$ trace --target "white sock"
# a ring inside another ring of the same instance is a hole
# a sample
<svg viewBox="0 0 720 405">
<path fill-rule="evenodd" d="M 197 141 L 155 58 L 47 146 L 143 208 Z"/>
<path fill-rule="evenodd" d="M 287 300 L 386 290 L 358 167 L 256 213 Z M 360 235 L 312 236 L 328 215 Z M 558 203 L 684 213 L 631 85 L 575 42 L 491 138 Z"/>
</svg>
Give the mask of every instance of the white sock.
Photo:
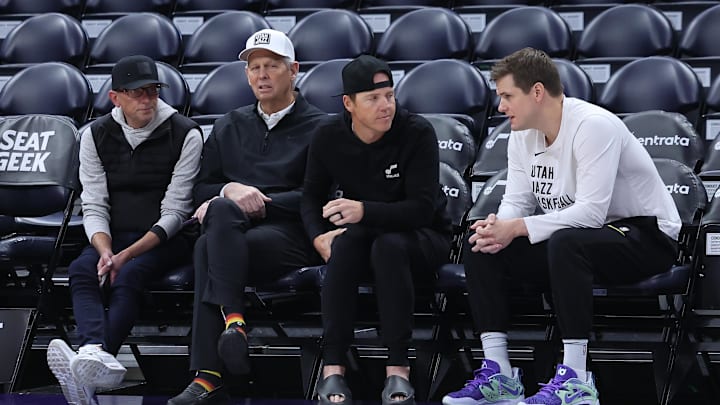
<svg viewBox="0 0 720 405">
<path fill-rule="evenodd" d="M 564 353 L 563 364 L 573 369 L 576 373 L 579 379 L 583 381 L 587 381 L 587 372 L 586 367 L 587 357 L 588 339 L 563 339 L 564 349 Z"/>
<path fill-rule="evenodd" d="M 512 378 L 512 370 L 507 349 L 507 334 L 502 332 L 483 332 L 481 336 L 482 345 L 485 358 L 496 362 L 500 366 L 500 370 L 502 374 Z"/>
</svg>

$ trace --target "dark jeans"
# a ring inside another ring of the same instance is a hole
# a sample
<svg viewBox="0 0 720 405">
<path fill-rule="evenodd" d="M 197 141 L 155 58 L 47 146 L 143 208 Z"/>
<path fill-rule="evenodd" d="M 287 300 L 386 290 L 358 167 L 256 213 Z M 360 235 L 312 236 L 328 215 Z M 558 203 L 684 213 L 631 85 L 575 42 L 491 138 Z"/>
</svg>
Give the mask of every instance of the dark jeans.
<svg viewBox="0 0 720 405">
<path fill-rule="evenodd" d="M 463 254 L 470 304 L 477 332 L 507 331 L 509 327 L 509 285 L 520 280 L 524 283 L 534 283 L 544 290 L 552 292 L 552 299 L 562 337 L 568 339 L 587 339 L 591 333 L 593 310 L 592 283 L 622 284 L 635 282 L 670 269 L 674 262 L 677 252 L 677 243 L 663 233 L 657 228 L 654 217 L 639 217 L 613 223 L 615 227 L 625 230 L 624 235 L 607 225 L 597 229 L 585 228 L 572 228 L 556 231 L 549 240 L 532 245 L 527 238 L 517 238 L 508 246 L 496 254 L 473 253 L 466 237 Z"/>
<path fill-rule="evenodd" d="M 189 254 L 191 242 L 181 235 L 176 236 L 126 263 L 121 269 L 109 291 L 104 294 L 99 285 L 97 270 L 99 255 L 92 245 L 87 246 L 77 258 L 69 266 L 70 285 L 74 314 L 82 344 L 100 344 L 109 353 L 116 354 L 135 323 L 143 298 L 143 291 L 148 282 L 159 277 L 171 269 L 191 259 Z M 112 243 L 113 252 L 117 253 L 142 237 L 144 233 L 127 232 L 113 234 Z"/>
<path fill-rule="evenodd" d="M 357 225 L 350 225 L 344 233 L 336 237 L 332 245 L 331 257 L 328 262 L 322 289 L 322 311 L 324 334 L 323 358 L 326 365 L 344 365 L 347 351 L 354 336 L 354 320 L 356 313 L 358 284 L 369 275 L 373 278 L 378 302 L 382 342 L 388 349 L 388 366 L 409 366 L 407 355 L 412 333 L 414 302 L 414 280 L 432 280 L 439 265 L 447 261 L 449 250 L 449 239 L 429 229 L 400 232 L 384 232 Z"/>
<path fill-rule="evenodd" d="M 225 328 L 220 306 L 244 308 L 244 289 L 250 283 L 260 283 L 273 281 L 296 269 L 318 263 L 320 259 L 313 247 L 299 219 L 295 222 L 261 222 L 255 225 L 236 204 L 229 199 L 219 198 L 211 202 L 203 222 L 203 233 L 195 244 L 194 260 L 195 274 L 195 290 L 190 370 L 222 370 L 223 364 L 217 353 L 217 339 Z"/>
</svg>

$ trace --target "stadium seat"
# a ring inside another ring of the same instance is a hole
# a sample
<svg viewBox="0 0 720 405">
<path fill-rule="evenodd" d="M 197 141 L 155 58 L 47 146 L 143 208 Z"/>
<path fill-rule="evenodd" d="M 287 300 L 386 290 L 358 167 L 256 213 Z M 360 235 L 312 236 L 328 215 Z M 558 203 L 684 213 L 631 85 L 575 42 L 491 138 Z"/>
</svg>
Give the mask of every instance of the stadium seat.
<svg viewBox="0 0 720 405">
<path fill-rule="evenodd" d="M 648 5 L 636 4 L 628 4 L 613 7 L 598 15 L 585 29 L 577 47 L 577 58 L 620 57 L 642 57 L 656 55 L 671 55 L 674 50 L 674 33 L 670 22 L 664 14 Z"/>
<path fill-rule="evenodd" d="M 373 34 L 367 23 L 355 12 L 341 9 L 329 9 L 315 12 L 309 15 L 300 21 L 289 31 L 288 36 L 294 45 L 296 60 L 300 62 L 320 62 L 334 59 L 353 58 L 363 54 L 371 53 L 373 42 Z"/>
<path fill-rule="evenodd" d="M 511 131 L 509 120 L 505 119 L 498 126 L 494 127 L 488 136 L 480 145 L 469 176 L 473 192 L 472 196 L 474 202 L 480 191 L 489 179 L 507 168 L 507 155 L 508 141 Z"/>
<path fill-rule="evenodd" d="M 246 74 L 246 61 L 236 61 L 221 65 L 209 73 L 198 85 L 191 97 L 190 106 L 188 115 L 201 125 L 212 124 L 215 119 L 228 112 L 239 107 L 254 103 L 256 99 L 248 82 Z"/>
<path fill-rule="evenodd" d="M 176 0 L 175 7 L 175 14 L 187 11 L 210 10 L 245 10 L 260 13 L 264 12 L 265 6 L 265 0 Z"/>
<path fill-rule="evenodd" d="M 617 114 L 631 113 L 649 110 L 662 110 L 672 112 L 678 112 L 686 115 L 693 125 L 699 125 L 699 111 L 702 101 L 703 93 L 701 85 L 694 71 L 686 64 L 675 58 L 664 56 L 653 56 L 635 60 L 624 66 L 612 75 L 598 98 L 598 104 Z"/>
<path fill-rule="evenodd" d="M 274 29 L 287 33 L 301 20 L 307 16 L 322 9 L 335 8 L 354 10 L 355 6 L 355 0 L 268 0 L 266 4 L 266 13 L 265 17 Z"/>
<path fill-rule="evenodd" d="M 227 62 L 237 61 L 239 52 L 243 49 L 246 41 L 252 34 L 262 29 L 270 28 L 270 26 L 262 16 L 253 12 L 232 10 L 218 14 L 205 21 L 193 34 L 184 45 L 184 52 L 181 65 L 185 66 L 189 64 L 208 63 L 214 66 Z"/>
<path fill-rule="evenodd" d="M 31 15 L 54 12 L 58 12 L 72 16 L 76 18 L 80 16 L 85 5 L 85 0 L 35 0 L 31 1 L 25 0 L 5 0 L 0 5 L 0 15 Z"/>
<path fill-rule="evenodd" d="M 718 5 L 718 1 L 656 1 L 651 4 L 664 13 L 672 23 L 673 27 L 677 33 L 682 33 L 690 24 L 697 15 L 710 8 Z"/>
<path fill-rule="evenodd" d="M 703 162 L 704 156 L 704 143 L 693 126 L 684 115 L 676 112 L 669 112 L 653 110 L 627 114 L 622 120 L 628 128 L 643 145 L 653 158 L 667 158 L 680 162 L 698 172 Z"/>
<path fill-rule="evenodd" d="M 471 48 L 471 37 L 469 29 L 463 20 L 456 14 L 448 9 L 428 7 L 412 11 L 403 15 L 393 22 L 385 32 L 377 45 L 376 56 L 387 61 L 412 60 L 420 61 L 447 58 L 467 60 L 470 56 Z"/>
<path fill-rule="evenodd" d="M 680 34 L 680 38 L 678 48 L 678 55 L 695 70 L 702 82 L 704 87 L 709 88 L 713 80 L 720 75 L 720 47 L 715 39 L 719 33 L 717 21 L 720 16 L 720 5 L 716 1 L 714 6 L 705 10 L 694 18 Z"/>
<path fill-rule="evenodd" d="M 102 64 L 112 64 L 123 57 L 131 55 L 144 55 L 156 60 L 165 62 L 177 66 L 179 61 L 182 47 L 181 37 L 179 32 L 168 18 L 154 13 L 139 12 L 126 15 L 115 20 L 105 28 L 92 44 L 88 59 L 87 66 Z"/>
<path fill-rule="evenodd" d="M 432 124 L 438 143 L 440 161 L 447 164 L 464 176 L 475 159 L 476 147 L 476 143 L 470 128 L 463 122 L 449 115 L 435 114 L 423 114 L 424 117 Z"/>
<path fill-rule="evenodd" d="M 531 47 L 542 50 L 552 57 L 569 58 L 571 55 L 573 43 L 569 27 L 559 15 L 550 9 L 542 7 L 521 7 L 508 10 L 497 16 L 486 26 L 474 48 L 473 59 L 477 61 L 499 59 L 525 47 Z"/>
<path fill-rule="evenodd" d="M 490 102 L 490 88 L 480 72 L 467 62 L 454 59 L 441 59 L 423 63 L 406 74 L 396 85 L 396 95 L 399 105 L 412 112 L 419 113 L 463 114 L 471 117 L 473 121 L 473 134 L 477 140 L 484 137 L 484 128 Z"/>
<path fill-rule="evenodd" d="M 414 1 L 392 0 L 359 0 L 357 13 L 370 25 L 374 35 L 374 49 L 378 43 L 380 39 L 391 24 L 401 16 L 409 12 L 427 7 L 442 7 L 449 8 L 449 1 L 437 0 L 424 0 Z"/>
<path fill-rule="evenodd" d="M 720 76 L 717 76 L 706 94 L 705 103 L 705 110 L 703 118 L 705 126 L 700 128 L 700 132 L 706 140 L 714 140 L 720 133 Z"/>
<path fill-rule="evenodd" d="M 88 40 L 87 35 L 81 25 L 75 18 L 59 13 L 54 13 L 39 14 L 24 21 L 10 32 L 0 46 L 0 64 L 29 64 L 45 62 L 65 62 L 83 68 L 88 48 Z"/>
<path fill-rule="evenodd" d="M 86 0 L 85 8 L 83 13 L 85 17 L 92 15 L 108 13 L 152 12 L 167 15 L 172 11 L 175 5 L 175 0 L 90 0 Z"/>
<path fill-rule="evenodd" d="M 585 71 L 577 65 L 566 59 L 561 59 L 555 58 L 554 61 L 559 73 L 565 95 L 571 97 L 579 98 L 590 102 L 594 102 L 595 97 L 593 84 L 591 79 Z"/>
<path fill-rule="evenodd" d="M 87 3 L 82 16 L 81 22 L 88 34 L 91 45 L 103 30 L 115 20 L 129 14 L 144 12 L 156 13 L 165 16 L 169 16 L 174 4 L 174 0 L 100 0 L 86 0 Z"/>
<path fill-rule="evenodd" d="M 578 43 L 586 26 L 598 15 L 604 11 L 621 3 L 621 0 L 571 0 L 567 1 L 555 1 L 551 2 L 550 8 L 563 18 L 567 23 L 573 35 L 575 44 Z"/>
<path fill-rule="evenodd" d="M 74 120 L 76 125 L 84 123 L 88 117 L 92 103 L 92 91 L 87 80 L 81 71 L 74 66 L 61 62 L 47 62 L 30 66 L 14 75 L 5 85 L 0 92 L 0 115 L 47 114 L 67 116 Z"/>
<path fill-rule="evenodd" d="M 340 113 L 344 111 L 342 97 L 337 96 L 343 92 L 342 79 L 342 69 L 352 59 L 336 59 L 320 63 L 307 72 L 297 81 L 296 86 L 306 99 L 310 103 L 327 113 Z"/>
<path fill-rule="evenodd" d="M 0 120 L 0 131 L 3 135 L 5 156 L 1 157 L 0 184 L 0 215 L 15 217 L 40 218 L 60 212 L 61 222 L 49 232 L 35 233 L 18 232 L 0 239 L 0 272 L 3 281 L 0 285 L 1 294 L 5 303 L 4 307 L 25 308 L 33 313 L 25 329 L 19 328 L 33 338 L 40 324 L 34 320 L 43 318 L 46 325 L 53 324 L 58 335 L 67 339 L 67 335 L 58 313 L 59 301 L 54 293 L 52 278 L 56 268 L 62 257 L 63 244 L 72 212 L 73 202 L 79 192 L 78 169 L 79 136 L 76 128 L 69 118 L 44 115 L 26 115 Z M 33 344 L 33 339 L 23 339 L 19 347 L 5 347 L 3 360 L 18 365 Z M 9 382 L 10 391 L 16 388 L 20 367 L 10 367 L 10 376 L 3 375 L 3 382 Z"/>
<path fill-rule="evenodd" d="M 175 109 L 181 114 L 187 114 L 190 98 L 190 92 L 187 83 L 179 71 L 174 67 L 163 62 L 156 62 L 159 80 L 169 85 L 161 89 L 158 97 Z M 112 83 L 111 78 L 108 78 L 94 99 L 92 114 L 93 117 L 98 117 L 107 113 L 114 107 L 108 96 Z"/>
<path fill-rule="evenodd" d="M 676 43 L 675 33 L 669 20 L 662 12 L 648 5 L 642 4 L 622 4 L 610 8 L 597 15 L 585 28 L 578 42 L 576 49 L 576 63 L 585 69 L 589 73 L 595 84 L 596 94 L 599 94 L 610 76 L 626 64 L 638 58 L 656 55 L 673 55 Z"/>
</svg>

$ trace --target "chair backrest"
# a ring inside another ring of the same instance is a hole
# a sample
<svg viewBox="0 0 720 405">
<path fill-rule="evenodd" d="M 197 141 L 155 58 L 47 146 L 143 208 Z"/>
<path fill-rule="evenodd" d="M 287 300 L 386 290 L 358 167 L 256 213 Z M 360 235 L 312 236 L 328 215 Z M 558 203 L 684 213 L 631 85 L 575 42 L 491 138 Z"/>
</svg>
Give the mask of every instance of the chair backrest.
<svg viewBox="0 0 720 405">
<path fill-rule="evenodd" d="M 263 12 L 265 8 L 265 0 L 176 0 L 175 11 L 176 12 L 202 10 L 244 10 L 256 12 Z"/>
<path fill-rule="evenodd" d="M 169 15 L 174 6 L 175 0 L 90 0 L 86 0 L 84 15 L 100 13 L 135 12 L 154 12 Z"/>
<path fill-rule="evenodd" d="M 595 101 L 595 95 L 593 83 L 589 75 L 581 67 L 566 59 L 556 59 L 553 60 L 560 76 L 561 81 L 563 85 L 564 93 L 566 96 L 578 98 L 591 102 Z"/>
<path fill-rule="evenodd" d="M 18 217 L 32 217 L 48 215 L 65 209 L 72 192 L 79 189 L 78 172 L 79 136 L 76 128 L 70 120 L 64 117 L 44 115 L 24 115 L 4 118 L 0 122 L 0 134 L 2 134 L 2 152 L 0 152 L 0 214 Z"/>
<path fill-rule="evenodd" d="M 598 98 L 598 104 L 615 113 L 630 113 L 648 110 L 660 110 L 683 113 L 694 123 L 702 98 L 702 87 L 694 71 L 686 64 L 677 59 L 664 56 L 653 56 L 635 60 L 622 67 L 612 75 Z"/>
<path fill-rule="evenodd" d="M 668 191 L 671 195 L 677 208 L 681 220 L 684 225 L 698 225 L 707 202 L 707 194 L 700 178 L 695 174 L 691 168 L 681 163 L 671 159 L 655 158 L 653 161 Z"/>
<path fill-rule="evenodd" d="M 414 6 L 437 7 L 449 7 L 450 1 L 446 0 L 414 0 L 410 1 L 404 0 L 359 0 L 358 9 L 366 7 L 400 6 Z"/>
<path fill-rule="evenodd" d="M 340 9 L 332 9 L 318 11 L 307 16 L 301 20 L 289 31 L 288 36 L 294 46 L 297 61 L 324 61 L 345 58 L 353 58 L 363 54 L 372 52 L 373 34 L 368 24 L 356 12 Z"/>
<path fill-rule="evenodd" d="M 473 181 L 477 180 L 481 181 L 493 176 L 507 167 L 508 163 L 507 156 L 508 141 L 511 131 L 509 120 L 505 119 L 501 124 L 497 125 L 479 147 L 476 159 L 471 170 L 471 176 Z"/>
<path fill-rule="evenodd" d="M 450 217 L 453 227 L 459 229 L 463 224 L 463 220 L 472 202 L 469 188 L 461 173 L 454 168 L 444 162 L 440 162 L 439 167 L 439 183 L 447 198 L 447 202 L 446 211 Z"/>
<path fill-rule="evenodd" d="M 709 56 L 720 57 L 720 44 L 716 38 L 720 38 L 720 24 L 717 23 L 720 21 L 720 4 L 715 6 L 704 11 L 695 17 L 690 23 L 682 32 L 678 47 L 680 56 L 702 57 Z"/>
<path fill-rule="evenodd" d="M 226 11 L 207 20 L 196 30 L 185 45 L 182 64 L 201 62 L 226 62 L 237 61 L 239 52 L 244 48 L 245 41 L 254 33 L 262 29 L 270 28 L 270 24 L 260 15 L 249 11 Z"/>
<path fill-rule="evenodd" d="M 24 21 L 13 29 L 3 41 L 0 47 L 0 63 L 4 64 L 13 63 L 38 63 L 55 61 L 69 63 L 79 67 L 83 67 L 88 48 L 88 40 L 86 32 L 77 20 L 67 15 L 54 12 L 34 16 Z"/>
<path fill-rule="evenodd" d="M 88 117 L 90 108 L 92 104 L 92 91 L 86 78 L 78 68 L 62 62 L 48 62 L 30 66 L 14 75 L 5 85 L 0 92 L 0 115 L 47 114 L 67 116 L 75 120 L 76 124 L 82 124 Z"/>
<path fill-rule="evenodd" d="M 347 9 L 354 8 L 355 4 L 355 0 L 267 0 L 266 3 L 267 10 L 286 8 L 345 8 Z"/>
<path fill-rule="evenodd" d="M 527 6 L 509 9 L 496 17 L 486 26 L 474 48 L 473 59 L 477 60 L 490 59 L 499 59 L 525 47 L 531 47 L 543 50 L 552 57 L 570 58 L 573 44 L 571 31 L 561 16 L 548 8 Z"/>
<path fill-rule="evenodd" d="M 377 45 L 376 54 L 379 58 L 387 60 L 432 60 L 444 58 L 463 59 L 469 59 L 471 50 L 471 34 L 469 28 L 459 15 L 450 10 L 442 8 L 429 7 L 408 12 L 392 22 L 385 32 Z"/>
<path fill-rule="evenodd" d="M 177 66 L 180 56 L 182 45 L 180 33 L 169 19 L 161 15 L 152 13 L 139 12 L 126 15 L 115 20 L 102 31 L 92 45 L 88 59 L 87 65 L 113 63 L 126 56 L 135 55 L 145 55 L 155 60 L 165 62 Z"/>
<path fill-rule="evenodd" d="M 486 218 L 489 214 L 497 212 L 505 192 L 507 181 L 507 169 L 503 169 L 489 179 L 482 187 L 467 215 L 467 221 L 470 222 L 480 219 Z"/>
<path fill-rule="evenodd" d="M 168 84 L 168 87 L 160 89 L 159 98 L 177 110 L 181 114 L 186 114 L 190 99 L 190 93 L 187 82 L 178 70 L 172 66 L 162 62 L 156 62 L 158 70 L 158 77 L 161 82 Z M 111 89 L 112 81 L 110 76 L 105 82 L 95 97 L 92 112 L 92 116 L 97 117 L 106 114 L 111 111 L 113 105 L 108 96 L 108 93 Z"/>
<path fill-rule="evenodd" d="M 475 140 L 470 128 L 459 120 L 451 116 L 439 114 L 422 114 L 432 125 L 438 141 L 439 157 L 440 161 L 449 165 L 463 175 L 465 174 L 468 168 L 473 163 L 476 151 Z"/>
<path fill-rule="evenodd" d="M 652 110 L 630 114 L 624 117 L 623 121 L 628 128 L 643 145 L 653 158 L 666 158 L 678 161 L 686 165 L 695 171 L 699 170 L 704 157 L 704 150 L 703 143 L 693 125 L 681 113 Z"/>
<path fill-rule="evenodd" d="M 191 97 L 189 115 L 191 116 L 202 115 L 223 114 L 242 106 L 254 103 L 256 99 L 248 82 L 245 70 L 246 63 L 242 61 L 236 61 L 221 65 L 209 73 L 198 85 Z"/>
<path fill-rule="evenodd" d="M 487 83 L 479 71 L 467 62 L 454 59 L 440 59 L 426 62 L 409 71 L 396 85 L 396 95 L 399 105 L 415 113 L 436 113 L 465 114 L 471 116 L 476 122 L 476 130 L 482 131 L 488 112 L 491 91 Z"/>
<path fill-rule="evenodd" d="M 341 73 L 343 68 L 351 59 L 336 59 L 320 63 L 313 67 L 300 78 L 296 86 L 306 99 L 310 103 L 327 113 L 340 113 L 344 111 L 344 107 L 342 101 L 342 97 L 336 97 L 343 92 Z"/>
<path fill-rule="evenodd" d="M 59 12 L 77 17 L 79 17 L 85 4 L 85 0 L 4 0 L 0 6 L 0 14 L 36 14 L 54 12 Z"/>
<path fill-rule="evenodd" d="M 641 4 L 625 4 L 612 7 L 604 11 L 594 18 L 586 27 L 581 36 L 577 46 L 577 57 L 642 57 L 654 55 L 670 55 L 674 52 L 675 40 L 675 33 L 669 20 L 662 12 L 650 6 Z"/>
</svg>

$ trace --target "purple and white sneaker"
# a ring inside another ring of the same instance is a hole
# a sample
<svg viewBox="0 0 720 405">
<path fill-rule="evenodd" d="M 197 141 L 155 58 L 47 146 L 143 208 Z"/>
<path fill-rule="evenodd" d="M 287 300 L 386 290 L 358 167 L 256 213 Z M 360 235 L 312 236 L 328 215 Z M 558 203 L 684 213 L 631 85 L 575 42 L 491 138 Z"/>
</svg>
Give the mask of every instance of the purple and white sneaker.
<svg viewBox="0 0 720 405">
<path fill-rule="evenodd" d="M 495 361 L 485 359 L 480 369 L 474 371 L 474 378 L 468 381 L 462 389 L 448 394 L 443 397 L 442 402 L 445 405 L 515 405 L 521 402 L 524 398 L 524 388 L 521 382 L 521 371 L 517 368 L 512 369 L 512 378 L 501 373 L 499 365 Z"/>
<path fill-rule="evenodd" d="M 542 387 L 538 393 L 522 402 L 518 405 L 544 404 L 542 405 L 599 405 L 599 393 L 595 386 L 593 374 L 588 371 L 586 381 L 579 379 L 576 372 L 571 368 L 565 365 L 559 364 L 556 370 L 556 375 L 546 384 L 540 384 Z"/>
</svg>

